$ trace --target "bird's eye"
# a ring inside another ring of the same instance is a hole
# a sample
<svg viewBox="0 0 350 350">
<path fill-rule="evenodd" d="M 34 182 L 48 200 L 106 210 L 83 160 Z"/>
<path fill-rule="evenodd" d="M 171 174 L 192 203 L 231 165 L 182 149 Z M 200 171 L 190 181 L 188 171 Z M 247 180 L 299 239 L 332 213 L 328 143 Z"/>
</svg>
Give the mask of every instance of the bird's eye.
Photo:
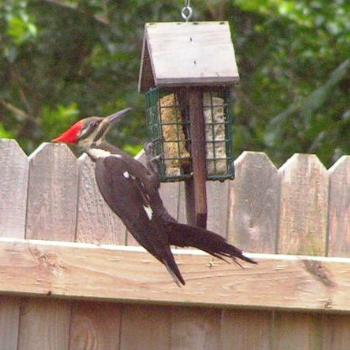
<svg viewBox="0 0 350 350">
<path fill-rule="evenodd" d="M 96 120 L 92 120 L 94 121 L 91 121 L 89 126 L 93 128 L 97 127 L 99 125 L 100 121 Z"/>
</svg>

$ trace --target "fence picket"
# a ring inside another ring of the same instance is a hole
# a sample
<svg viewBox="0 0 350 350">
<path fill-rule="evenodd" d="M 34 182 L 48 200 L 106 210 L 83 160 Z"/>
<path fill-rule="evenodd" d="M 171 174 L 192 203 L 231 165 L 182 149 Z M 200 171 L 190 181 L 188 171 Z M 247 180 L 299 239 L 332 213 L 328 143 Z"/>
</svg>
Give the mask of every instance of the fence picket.
<svg viewBox="0 0 350 350">
<path fill-rule="evenodd" d="M 0 199 L 0 237 L 24 238 L 25 230 L 26 207 L 27 195 L 28 171 L 28 166 L 29 162 L 27 157 L 19 146 L 15 140 L 0 140 Z"/>
<path fill-rule="evenodd" d="M 25 230 L 26 205 L 27 195 L 28 173 L 28 159 L 15 140 L 0 140 L 0 233 L 0 237 L 24 238 Z M 18 329 L 19 319 L 20 298 L 0 296 L 0 332 L 1 348 L 8 350 L 17 350 Z"/>
<path fill-rule="evenodd" d="M 326 240 L 328 205 L 328 187 L 329 181 L 328 174 L 323 165 L 315 155 L 295 154 L 279 169 L 281 180 L 280 222 L 278 253 L 285 254 L 326 255 Z M 322 345 L 322 315 L 299 313 L 287 313 L 275 312 L 273 343 L 275 349 L 320 349 Z"/>
<path fill-rule="evenodd" d="M 229 219 L 229 241 L 243 249 L 253 252 L 266 253 L 274 253 L 275 249 L 278 226 L 279 200 L 279 194 L 280 190 L 277 170 L 265 153 L 253 152 L 245 152 L 235 161 L 236 178 L 232 183 L 230 196 Z"/>
<path fill-rule="evenodd" d="M 76 241 L 80 242 L 97 243 L 105 243 L 124 245 L 126 240 L 126 229 L 122 222 L 112 211 L 105 202 L 99 191 L 95 180 L 94 165 L 87 155 L 83 155 L 78 159 L 79 173 L 79 187 L 78 210 Z M 119 337 L 121 318 L 121 306 L 117 304 L 107 303 L 74 302 L 72 310 L 72 314 L 70 340 L 70 350 L 98 349 L 102 350 L 117 349 L 120 341 Z"/>
<path fill-rule="evenodd" d="M 87 155 L 84 155 L 79 158 L 78 163 L 80 171 L 78 210 L 77 233 L 77 241 L 82 242 L 97 243 L 107 243 L 121 245 L 125 245 L 126 241 L 126 228 L 118 216 L 108 207 L 98 189 L 95 179 L 94 165 Z"/>
<path fill-rule="evenodd" d="M 330 179 L 329 210 L 329 230 L 328 253 L 329 256 L 337 256 L 350 257 L 350 156 L 344 156 L 338 160 L 329 171 Z"/>
<path fill-rule="evenodd" d="M 328 256 L 350 257 L 350 156 L 342 156 L 328 171 L 330 178 L 329 198 L 328 251 Z M 324 317 L 324 323 L 323 350 L 348 350 L 350 342 L 350 315 L 328 315 Z"/>
<path fill-rule="evenodd" d="M 348 350 L 350 341 L 350 315 L 301 313 L 274 311 L 254 310 L 216 309 L 178 306 L 124 305 L 115 303 L 79 301 L 73 302 L 47 298 L 23 298 L 0 296 L 0 348 L 8 350 L 30 350 L 137 349 L 141 348 L 162 349 L 263 349 L 299 349 Z M 236 161 L 236 179 L 225 183 L 208 182 L 208 228 L 226 237 L 239 247 L 252 252 L 335 256 L 350 257 L 350 156 L 344 156 L 327 171 L 315 155 L 293 155 L 278 171 L 264 153 L 244 152 Z M 6 237 L 118 244 L 135 243 L 120 220 L 110 211 L 99 193 L 94 178 L 93 165 L 87 156 L 83 156 L 78 161 L 65 145 L 43 144 L 28 158 L 14 140 L 0 140 L 0 237 Z M 165 205 L 173 216 L 185 223 L 184 183 L 162 184 L 161 193 Z M 229 264 L 220 271 L 215 265 L 209 276 L 216 272 L 216 277 L 221 283 L 224 274 L 231 284 L 231 276 L 226 274 Z M 36 257 L 33 251 L 33 258 L 51 264 L 51 256 L 44 252 Z M 317 281 L 316 285 L 327 295 L 327 287 Z M 201 283 L 192 277 L 188 277 L 188 283 Z M 242 281 L 237 280 L 234 287 L 240 288 Z M 313 287 L 313 278 L 307 279 Z M 186 285 L 182 290 L 186 298 Z M 195 271 L 202 265 L 196 264 Z M 257 289 L 250 293 L 260 293 Z"/>
<path fill-rule="evenodd" d="M 272 323 L 271 316 L 272 316 L 271 312 L 251 310 L 223 310 L 221 335 L 222 341 L 222 350 L 229 350 L 233 349 L 238 350 L 271 350 L 271 329 Z"/>
<path fill-rule="evenodd" d="M 279 169 L 281 177 L 281 196 L 280 219 L 280 229 L 279 236 L 278 253 L 291 254 L 320 255 L 325 255 L 327 225 L 328 203 L 328 174 L 323 165 L 315 155 L 295 154 Z"/>
<path fill-rule="evenodd" d="M 170 312 L 169 307 L 165 307 L 148 305 L 126 305 L 123 307 L 122 318 L 122 324 L 120 349 L 127 350 L 145 349 L 160 350 L 170 350 Z"/>
<path fill-rule="evenodd" d="M 221 324 L 220 320 L 221 310 L 211 309 L 177 307 L 173 307 L 171 313 L 171 350 L 198 349 L 208 350 L 213 349 L 220 349 L 220 332 Z"/>
<path fill-rule="evenodd" d="M 278 227 L 279 197 L 279 189 L 278 172 L 276 168 L 264 153 L 252 152 L 243 152 L 235 162 L 236 179 L 231 183 L 230 192 L 228 235 L 229 241 L 244 250 L 262 253 L 275 253 L 276 239 Z M 222 317 L 222 327 L 223 349 L 229 349 L 233 347 L 238 350 L 251 349 L 270 349 L 272 326 L 272 312 L 266 311 L 253 311 L 249 312 L 237 310 L 224 310 Z M 257 293 L 253 289 L 251 293 Z"/>
<path fill-rule="evenodd" d="M 229 193 L 229 189 L 231 181 L 226 181 L 222 183 L 217 181 L 207 181 L 207 193 L 208 211 L 207 228 L 212 231 L 217 233 L 226 238 L 227 238 L 228 212 Z"/>
<path fill-rule="evenodd" d="M 78 185 L 78 170 L 76 158 L 66 145 L 43 144 L 30 156 L 29 171 L 28 196 L 26 231 L 26 239 L 59 240 L 74 241 L 76 228 L 77 195 Z M 69 328 L 71 309 L 71 303 L 64 301 L 37 299 L 26 299 L 21 310 L 19 337 L 19 350 L 43 349 L 48 350 L 60 350 L 68 348 L 69 338 Z"/>
<path fill-rule="evenodd" d="M 105 350 L 118 349 L 119 347 L 120 338 L 121 306 L 117 304 L 108 303 L 86 302 L 74 302 L 72 309 L 72 315 L 70 331 L 70 342 L 69 349 L 74 350 Z"/>
</svg>

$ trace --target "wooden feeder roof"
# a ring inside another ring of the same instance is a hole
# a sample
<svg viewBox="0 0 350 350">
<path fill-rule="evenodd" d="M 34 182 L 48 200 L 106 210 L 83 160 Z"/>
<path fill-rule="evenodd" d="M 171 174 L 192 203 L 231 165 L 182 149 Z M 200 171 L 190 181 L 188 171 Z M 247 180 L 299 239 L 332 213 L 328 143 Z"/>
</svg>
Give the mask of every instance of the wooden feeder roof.
<svg viewBox="0 0 350 350">
<path fill-rule="evenodd" d="M 192 85 L 230 85 L 239 80 L 238 71 L 228 22 L 186 22 L 174 23 L 147 23 L 145 27 L 139 82 L 139 92 L 145 92 L 154 87 L 170 87 Z"/>
</svg>

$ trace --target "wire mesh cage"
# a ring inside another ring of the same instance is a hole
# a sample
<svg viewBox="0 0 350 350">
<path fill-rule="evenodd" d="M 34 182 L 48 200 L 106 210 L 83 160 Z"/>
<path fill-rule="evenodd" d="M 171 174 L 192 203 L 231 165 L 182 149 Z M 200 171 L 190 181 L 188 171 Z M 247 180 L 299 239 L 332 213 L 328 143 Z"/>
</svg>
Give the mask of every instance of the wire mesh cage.
<svg viewBox="0 0 350 350">
<path fill-rule="evenodd" d="M 180 181 L 192 177 L 191 150 L 191 139 L 189 123 L 189 110 L 186 89 L 165 89 L 155 88 L 146 93 L 146 112 L 149 137 L 154 145 L 154 156 L 159 156 L 158 169 L 161 181 L 166 182 Z M 234 172 L 232 146 L 232 127 L 233 123 L 231 90 L 227 88 L 209 88 L 203 90 L 203 113 L 205 121 L 206 157 L 207 180 L 217 180 L 234 179 Z"/>
</svg>

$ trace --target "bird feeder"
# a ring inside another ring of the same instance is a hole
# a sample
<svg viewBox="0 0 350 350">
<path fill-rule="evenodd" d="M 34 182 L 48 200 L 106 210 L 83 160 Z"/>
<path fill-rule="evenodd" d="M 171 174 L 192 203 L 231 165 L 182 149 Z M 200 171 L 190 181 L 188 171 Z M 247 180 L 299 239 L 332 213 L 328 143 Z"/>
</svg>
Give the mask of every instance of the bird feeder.
<svg viewBox="0 0 350 350">
<path fill-rule="evenodd" d="M 228 22 L 177 22 L 175 23 L 147 23 L 145 27 L 139 83 L 139 92 L 145 93 L 147 122 L 150 138 L 154 145 L 154 156 L 160 156 L 159 171 L 161 181 L 166 182 L 184 180 L 186 185 L 187 210 L 189 223 L 205 227 L 207 213 L 205 180 L 217 180 L 234 179 L 234 173 L 232 147 L 232 87 L 239 79 L 232 41 Z"/>
</svg>

